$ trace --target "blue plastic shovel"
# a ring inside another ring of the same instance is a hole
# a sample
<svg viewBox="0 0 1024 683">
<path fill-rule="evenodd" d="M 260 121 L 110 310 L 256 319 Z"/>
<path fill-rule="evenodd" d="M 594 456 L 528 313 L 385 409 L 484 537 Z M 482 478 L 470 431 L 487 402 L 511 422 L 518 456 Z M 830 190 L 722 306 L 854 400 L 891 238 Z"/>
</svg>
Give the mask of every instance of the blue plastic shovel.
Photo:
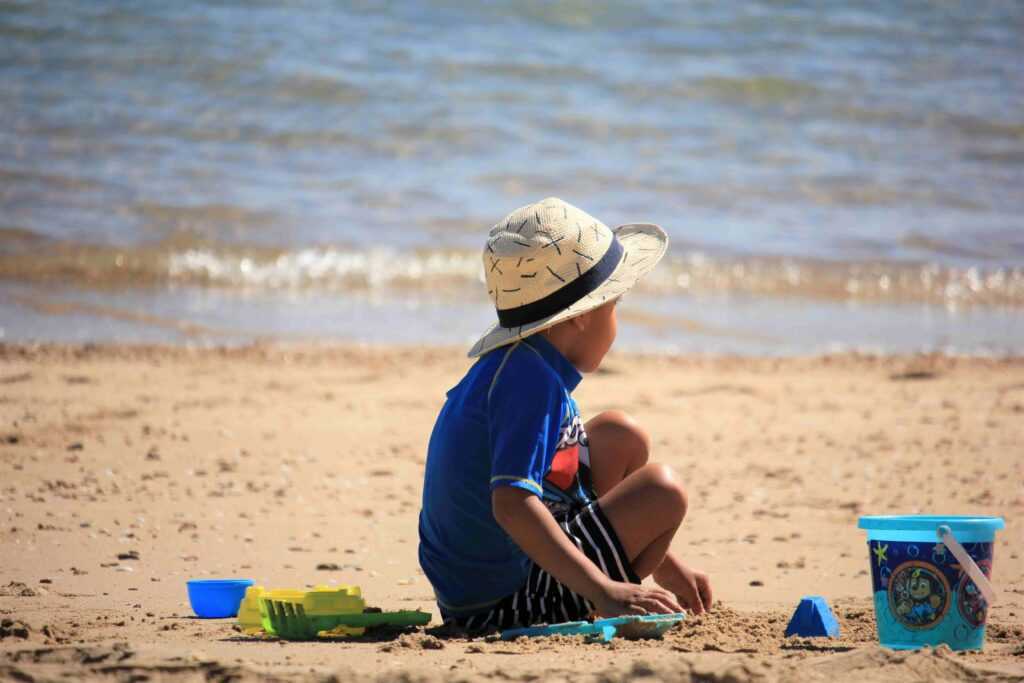
<svg viewBox="0 0 1024 683">
<path fill-rule="evenodd" d="M 665 632 L 685 619 L 685 612 L 671 614 L 639 615 L 600 619 L 593 622 L 579 621 L 540 626 L 509 629 L 501 633 L 502 640 L 511 640 L 522 636 L 531 637 L 540 637 L 556 635 L 584 635 L 589 640 L 608 642 L 617 635 L 629 639 L 661 638 Z"/>
</svg>

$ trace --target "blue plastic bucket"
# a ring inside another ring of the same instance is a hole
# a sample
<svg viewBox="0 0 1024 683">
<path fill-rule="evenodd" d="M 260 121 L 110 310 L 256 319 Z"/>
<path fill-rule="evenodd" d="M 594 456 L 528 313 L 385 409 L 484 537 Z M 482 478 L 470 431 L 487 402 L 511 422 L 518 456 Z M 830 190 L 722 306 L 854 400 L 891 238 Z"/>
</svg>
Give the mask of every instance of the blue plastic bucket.
<svg viewBox="0 0 1024 683">
<path fill-rule="evenodd" d="M 857 526 L 867 531 L 877 629 L 881 645 L 893 649 L 913 649 L 944 644 L 955 650 L 981 649 L 984 644 L 987 603 L 981 592 L 938 534 L 939 527 L 945 525 L 986 577 L 991 576 L 995 532 L 1005 527 L 1003 519 L 998 517 L 909 515 L 905 516 L 862 516 Z"/>
<path fill-rule="evenodd" d="M 187 581 L 187 588 L 190 605 L 196 615 L 201 618 L 224 618 L 237 616 L 239 608 L 247 588 L 255 583 L 249 579 L 197 579 Z"/>
</svg>

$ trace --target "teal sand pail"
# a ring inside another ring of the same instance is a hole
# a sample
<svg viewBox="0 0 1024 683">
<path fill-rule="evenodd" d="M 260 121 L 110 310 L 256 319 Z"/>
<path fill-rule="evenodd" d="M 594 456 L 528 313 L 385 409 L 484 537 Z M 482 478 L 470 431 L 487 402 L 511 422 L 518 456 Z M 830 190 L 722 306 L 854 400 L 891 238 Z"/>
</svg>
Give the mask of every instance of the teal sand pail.
<svg viewBox="0 0 1024 683">
<path fill-rule="evenodd" d="M 873 595 L 878 635 L 882 646 L 894 649 L 913 649 L 944 644 L 955 650 L 982 649 L 984 642 L 988 601 L 985 595 L 995 595 L 986 578 L 991 575 L 995 532 L 1005 527 L 1002 517 L 908 515 L 904 516 L 861 516 L 858 526 L 867 531 Z"/>
</svg>

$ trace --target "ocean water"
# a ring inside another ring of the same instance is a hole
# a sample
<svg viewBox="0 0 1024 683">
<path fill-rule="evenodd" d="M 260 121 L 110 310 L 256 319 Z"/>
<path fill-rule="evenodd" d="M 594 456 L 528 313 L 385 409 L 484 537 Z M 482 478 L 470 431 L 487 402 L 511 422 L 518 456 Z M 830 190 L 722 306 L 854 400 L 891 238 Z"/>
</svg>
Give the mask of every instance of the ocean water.
<svg viewBox="0 0 1024 683">
<path fill-rule="evenodd" d="M 631 221 L 659 222 L 673 238 L 669 257 L 623 306 L 622 347 L 712 353 L 799 354 L 849 348 L 883 351 L 946 350 L 965 353 L 1024 353 L 1024 4 L 1008 2 L 904 3 L 518 2 L 75 2 L 0 0 L 0 331 L 4 340 L 238 343 L 259 339 L 466 344 L 493 319 L 481 282 L 480 250 L 489 227 L 516 207 L 554 194 L 613 225 Z"/>
</svg>

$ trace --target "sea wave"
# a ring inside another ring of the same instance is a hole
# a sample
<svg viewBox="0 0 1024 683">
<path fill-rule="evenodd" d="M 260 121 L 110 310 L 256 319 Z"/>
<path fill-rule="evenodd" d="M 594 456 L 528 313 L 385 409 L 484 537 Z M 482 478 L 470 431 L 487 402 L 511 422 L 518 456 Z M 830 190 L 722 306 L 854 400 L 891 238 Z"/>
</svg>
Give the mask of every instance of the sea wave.
<svg viewBox="0 0 1024 683">
<path fill-rule="evenodd" d="M 243 290 L 251 292 L 301 290 L 351 292 L 398 290 L 409 296 L 456 296 L 478 290 L 484 274 L 478 252 L 461 249 L 409 250 L 360 248 L 326 245 L 287 249 L 248 245 L 175 241 L 129 248 L 41 240 L 25 231 L 0 231 L 0 278 L 11 281 L 69 284 L 101 288 L 191 286 Z M 885 261 L 839 261 L 759 255 L 738 255 L 685 247 L 666 259 L 665 263 L 638 285 L 638 292 L 650 295 L 743 295 L 891 304 L 918 303 L 954 308 L 982 306 L 1024 308 L 1024 267 L 1000 265 L 962 266 L 925 262 Z"/>
</svg>

